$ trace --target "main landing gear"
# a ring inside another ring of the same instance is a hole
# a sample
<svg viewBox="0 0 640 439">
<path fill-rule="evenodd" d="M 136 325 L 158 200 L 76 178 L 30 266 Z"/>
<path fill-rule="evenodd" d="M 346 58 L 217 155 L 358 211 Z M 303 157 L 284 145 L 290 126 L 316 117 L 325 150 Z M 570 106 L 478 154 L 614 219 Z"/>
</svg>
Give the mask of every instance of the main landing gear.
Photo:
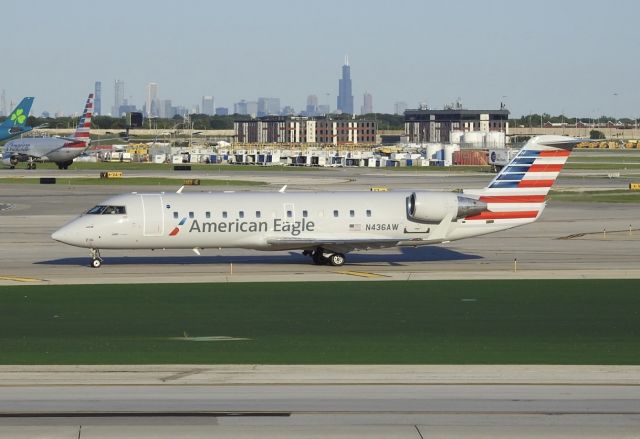
<svg viewBox="0 0 640 439">
<path fill-rule="evenodd" d="M 303 251 L 303 255 L 311 256 L 314 264 L 318 265 L 322 265 L 341 266 L 345 263 L 346 259 L 343 253 L 336 253 L 328 252 L 323 249 L 319 247 L 314 250 L 307 250 Z"/>
<path fill-rule="evenodd" d="M 91 249 L 91 256 L 92 258 L 90 266 L 93 268 L 97 268 L 101 267 L 103 260 L 100 255 L 100 253 L 98 249 Z"/>
</svg>

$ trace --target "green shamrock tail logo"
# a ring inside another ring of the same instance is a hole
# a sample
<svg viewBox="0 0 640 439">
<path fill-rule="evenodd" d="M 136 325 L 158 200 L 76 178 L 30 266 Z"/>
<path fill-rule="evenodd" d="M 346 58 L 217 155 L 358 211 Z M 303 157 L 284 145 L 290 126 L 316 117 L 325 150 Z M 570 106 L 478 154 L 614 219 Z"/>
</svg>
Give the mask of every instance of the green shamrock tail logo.
<svg viewBox="0 0 640 439">
<path fill-rule="evenodd" d="M 23 124 L 25 121 L 27 117 L 23 114 L 24 110 L 21 108 L 19 108 L 10 116 L 10 120 L 15 124 L 13 125 L 19 124 Z"/>
</svg>

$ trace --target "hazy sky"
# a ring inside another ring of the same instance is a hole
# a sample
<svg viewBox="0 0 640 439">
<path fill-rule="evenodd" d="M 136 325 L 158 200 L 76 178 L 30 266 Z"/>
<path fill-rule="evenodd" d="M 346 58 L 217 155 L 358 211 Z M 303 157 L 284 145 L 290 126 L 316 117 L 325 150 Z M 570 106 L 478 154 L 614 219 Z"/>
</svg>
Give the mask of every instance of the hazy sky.
<svg viewBox="0 0 640 439">
<path fill-rule="evenodd" d="M 2 28 L 5 41 L 0 73 L 0 86 L 13 101 L 27 95 L 35 95 L 34 114 L 49 111 L 79 112 L 96 79 L 103 82 L 102 112 L 109 112 L 113 103 L 113 83 L 116 78 L 125 81 L 125 96 L 141 108 L 147 82 L 159 82 L 160 98 L 191 107 L 201 102 L 202 95 L 215 95 L 215 105 L 230 107 L 240 99 L 255 100 L 260 96 L 281 98 L 281 103 L 302 111 L 308 94 L 317 94 L 322 105 L 328 101 L 335 110 L 339 76 L 345 53 L 350 57 L 355 109 L 359 112 L 365 90 L 373 95 L 374 112 L 392 112 L 395 101 L 404 101 L 413 109 L 422 101 L 435 109 L 460 98 L 465 108 L 498 108 L 502 100 L 515 116 L 535 112 L 587 116 L 607 115 L 640 117 L 640 51 L 640 1 L 516 1 L 326 0 L 313 2 L 281 0 L 259 1 L 164 1 L 109 0 L 100 2 L 33 0 L 26 2 L 7 1 L 2 6 Z"/>
</svg>

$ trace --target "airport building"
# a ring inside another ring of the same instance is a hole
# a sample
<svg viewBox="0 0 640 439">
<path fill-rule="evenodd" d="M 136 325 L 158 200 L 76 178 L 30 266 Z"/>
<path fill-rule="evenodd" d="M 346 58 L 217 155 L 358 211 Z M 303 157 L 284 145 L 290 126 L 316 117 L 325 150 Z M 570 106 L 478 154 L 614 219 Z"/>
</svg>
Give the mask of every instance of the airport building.
<svg viewBox="0 0 640 439">
<path fill-rule="evenodd" d="M 367 120 L 338 120 L 322 117 L 275 116 L 268 116 L 255 119 L 234 121 L 234 132 L 237 142 L 242 143 L 315 143 L 339 145 L 346 144 L 372 144 L 376 142 L 377 129 L 376 122 Z"/>
<path fill-rule="evenodd" d="M 472 110 L 455 108 L 455 109 L 434 110 L 428 109 L 412 109 L 404 111 L 405 119 L 405 133 L 411 143 L 425 143 L 429 142 L 448 143 L 456 143 L 450 137 L 452 132 L 498 132 L 508 134 L 508 123 L 509 111 L 505 109 L 495 110 Z"/>
</svg>

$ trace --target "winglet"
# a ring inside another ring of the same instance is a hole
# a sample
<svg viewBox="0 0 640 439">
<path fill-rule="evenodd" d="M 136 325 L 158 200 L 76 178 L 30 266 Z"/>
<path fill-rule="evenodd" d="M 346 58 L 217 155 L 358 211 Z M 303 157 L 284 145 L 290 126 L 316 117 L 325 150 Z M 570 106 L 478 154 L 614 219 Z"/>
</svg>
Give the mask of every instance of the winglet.
<svg viewBox="0 0 640 439">
<path fill-rule="evenodd" d="M 180 187 L 176 192 L 177 194 L 181 194 L 185 186 L 184 185 Z"/>
<path fill-rule="evenodd" d="M 287 187 L 286 183 L 278 192 L 281 193 L 285 193 Z"/>
</svg>

